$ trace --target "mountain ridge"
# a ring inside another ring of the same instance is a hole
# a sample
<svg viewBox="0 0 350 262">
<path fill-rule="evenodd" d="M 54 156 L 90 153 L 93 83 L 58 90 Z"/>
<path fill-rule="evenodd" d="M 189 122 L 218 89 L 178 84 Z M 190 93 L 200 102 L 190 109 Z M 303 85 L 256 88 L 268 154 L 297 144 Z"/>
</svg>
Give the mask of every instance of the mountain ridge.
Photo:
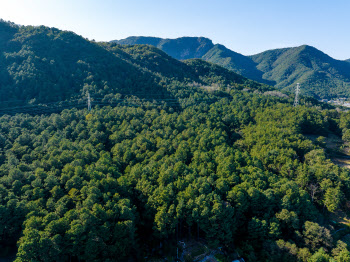
<svg viewBox="0 0 350 262">
<path fill-rule="evenodd" d="M 0 173 L 0 261 L 96 261 L 194 261 L 209 259 L 224 261 L 239 260 L 269 262 L 292 261 L 349 261 L 350 253 L 345 242 L 348 226 L 340 222 L 350 200 L 350 172 L 333 164 L 329 156 L 346 159 L 348 146 L 341 150 L 333 146 L 350 140 L 350 114 L 310 97 L 300 96 L 300 107 L 293 106 L 293 96 L 289 96 L 218 65 L 198 58 L 178 60 L 156 47 L 144 44 L 130 45 L 91 41 L 74 33 L 43 26 L 17 27 L 0 21 Z M 258 64 L 217 44 L 211 58 L 219 59 L 224 57 L 231 66 L 245 65 L 252 70 Z M 179 56 L 200 55 L 206 48 L 207 40 L 184 39 L 194 45 L 180 50 Z M 283 63 L 283 55 L 293 57 L 294 51 L 285 50 L 277 55 L 271 53 L 264 54 L 270 59 L 262 67 L 275 67 Z M 297 51 L 304 55 L 303 66 L 310 67 L 309 53 L 315 51 L 307 47 Z M 59 103 L 60 107 L 35 113 L 34 107 L 48 108 Z M 174 45 L 164 42 L 164 46 L 175 52 Z M 19 111 L 25 103 L 26 112 Z M 6 109 L 7 103 L 16 105 Z M 335 234 L 344 228 L 344 234 Z M 267 60 L 257 56 L 259 62 Z M 332 148 L 326 145 L 332 140 Z"/>
<path fill-rule="evenodd" d="M 112 42 L 125 45 L 126 44 L 130 45 L 139 44 L 147 44 L 152 45 L 162 50 L 177 59 L 182 60 L 193 58 L 199 58 L 205 54 L 208 50 L 214 46 L 213 42 L 209 38 L 201 37 L 195 37 L 197 38 L 189 37 L 183 37 L 175 39 L 152 37 L 142 37 L 132 36 L 122 40 L 110 41 Z M 184 45 L 187 47 L 181 50 L 178 50 L 179 45 Z"/>
<path fill-rule="evenodd" d="M 330 98 L 342 96 L 350 97 L 350 67 L 349 65 L 350 59 L 343 61 L 334 59 L 316 48 L 308 45 L 275 49 L 268 50 L 251 56 L 245 56 L 229 49 L 220 44 L 214 44 L 210 39 L 201 37 L 193 37 L 191 41 L 188 39 L 192 37 L 168 39 L 156 38 L 158 42 L 155 46 L 177 59 L 199 58 L 217 64 L 255 81 L 266 84 L 273 85 L 279 89 L 292 91 L 297 82 L 303 86 L 303 93 L 309 95 L 319 98 Z M 190 47 L 183 44 L 188 42 L 199 42 L 199 39 L 207 39 L 202 43 L 207 46 L 201 46 L 201 52 L 190 52 L 185 57 L 182 53 Z M 136 39 L 138 43 L 154 45 L 148 38 L 138 37 L 133 37 L 122 40 L 112 41 L 119 44 L 127 44 L 132 45 Z M 172 46 L 171 52 L 167 50 L 161 41 L 165 41 L 168 45 Z M 206 53 L 199 57 L 206 49 Z"/>
<path fill-rule="evenodd" d="M 250 86 L 254 90 L 266 91 L 272 88 L 254 82 L 231 71 L 208 62 L 202 63 L 195 61 L 185 63 L 174 58 L 157 48 L 145 45 L 126 46 L 112 43 L 88 41 L 87 39 L 72 32 L 41 26 L 18 26 L 0 20 L 0 114 L 10 112 L 6 108 L 20 107 L 40 105 L 79 100 L 83 106 L 88 93 L 96 99 L 105 103 L 115 103 L 121 99 L 165 99 L 178 100 L 185 92 L 181 89 L 186 89 L 203 94 L 207 91 L 203 88 L 218 83 L 218 87 L 223 90 L 234 88 L 243 89 Z M 200 41 L 193 49 L 195 54 L 200 49 L 201 45 Z"/>
<path fill-rule="evenodd" d="M 252 60 L 259 64 L 256 67 L 264 73 L 263 78 L 276 81 L 276 87 L 280 89 L 292 90 L 297 82 L 298 82 L 308 87 L 308 93 L 314 96 L 326 97 L 329 93 L 334 94 L 338 93 L 345 96 L 347 90 L 340 83 L 350 83 L 350 65 L 346 62 L 334 59 L 321 51 L 309 45 L 303 45 L 298 47 L 270 50 L 251 56 Z M 337 88 L 337 86 L 341 86 L 342 88 Z"/>
</svg>

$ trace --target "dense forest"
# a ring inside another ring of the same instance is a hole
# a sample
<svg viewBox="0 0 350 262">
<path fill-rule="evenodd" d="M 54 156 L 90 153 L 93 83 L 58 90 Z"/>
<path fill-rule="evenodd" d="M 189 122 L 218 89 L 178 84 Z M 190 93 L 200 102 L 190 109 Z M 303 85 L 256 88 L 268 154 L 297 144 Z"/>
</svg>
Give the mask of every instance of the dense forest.
<svg viewBox="0 0 350 262">
<path fill-rule="evenodd" d="M 245 56 L 239 53 L 235 52 L 220 44 L 213 44 L 211 40 L 203 37 L 183 37 L 175 39 L 164 39 L 152 37 L 129 37 L 125 39 L 113 41 L 113 42 L 124 45 L 147 44 L 155 46 L 175 58 L 180 59 L 199 58 L 217 64 L 255 81 L 275 86 L 276 88 L 289 91 L 294 90 L 297 83 L 301 83 L 303 94 L 319 98 L 329 98 L 350 97 L 349 89 L 350 85 L 350 66 L 348 62 L 334 59 L 314 47 L 305 45 L 297 47 L 270 50 L 251 56 Z"/>
<path fill-rule="evenodd" d="M 36 112 L 59 111 L 65 108 L 80 106 L 85 107 L 88 92 L 99 103 L 119 103 L 121 99 L 143 99 L 152 100 L 156 98 L 177 100 L 181 96 L 187 97 L 186 91 L 194 86 L 200 86 L 207 87 L 213 84 L 232 88 L 241 85 L 241 89 L 249 87 L 253 90 L 267 91 L 272 89 L 268 86 L 259 84 L 215 65 L 196 60 L 183 63 L 173 58 L 156 48 L 144 45 L 129 47 L 122 46 L 111 43 L 97 43 L 86 39 L 72 32 L 62 31 L 55 28 L 26 26 L 19 26 L 0 20 L 0 113 L 25 112 Z M 183 93 L 173 90 L 182 88 L 184 89 Z"/>
<path fill-rule="evenodd" d="M 153 261 L 162 260 L 174 261 L 182 247 L 179 243 L 202 242 L 211 250 L 218 251 L 218 261 L 231 261 L 239 256 L 248 261 L 350 262 L 349 224 L 340 222 L 339 217 L 347 218 L 350 196 L 350 172 L 330 161 L 330 149 L 327 145 L 327 138 L 331 136 L 350 142 L 350 114 L 307 97 L 301 97 L 299 107 L 293 107 L 293 96 L 276 91 L 272 87 L 252 81 L 219 66 L 197 59 L 180 62 L 154 47 L 144 45 L 124 46 L 113 43 L 94 43 L 72 33 L 44 27 L 21 27 L 2 22 L 0 28 L 8 38 L 1 38 L 1 56 L 0 72 L 8 79 L 0 83 L 0 92 L 11 92 L 11 100 L 7 101 L 3 98 L 0 124 L 0 257 L 10 257 L 14 254 L 16 262 L 33 261 Z M 84 100 L 88 91 L 93 99 L 91 111 L 64 102 Z M 64 70 L 60 77 L 48 61 L 53 58 Z M 64 103 L 53 112 L 37 109 L 58 102 Z M 16 99 L 27 104 L 28 113 L 16 104 Z M 194 261 L 195 257 L 188 253 L 181 261 Z"/>
<path fill-rule="evenodd" d="M 223 98 L 210 105 L 203 101 L 176 111 L 162 109 L 157 105 L 134 107 L 124 106 L 97 108 L 90 111 L 71 109 L 58 114 L 36 116 L 22 115 L 0 117 L 1 151 L 0 157 L 1 227 L 1 243 L 3 251 L 18 243 L 17 261 L 125 261 L 130 258 L 140 260 L 161 244 L 171 254 L 171 246 L 176 246 L 176 240 L 204 238 L 212 248 L 223 247 L 226 253 L 237 252 L 248 261 L 322 261 L 332 261 L 347 261 L 350 257 L 346 242 L 340 240 L 344 235 L 333 234 L 341 225 L 332 225 L 328 217 L 331 213 L 345 208 L 350 190 L 350 177 L 348 171 L 331 163 L 324 148 L 324 137 L 331 133 L 341 135 L 341 127 L 346 131 L 349 116 L 336 111 L 304 106 L 293 108 L 290 100 L 232 90 L 231 99 Z M 313 142 L 306 137 L 311 133 L 319 137 Z"/>
</svg>

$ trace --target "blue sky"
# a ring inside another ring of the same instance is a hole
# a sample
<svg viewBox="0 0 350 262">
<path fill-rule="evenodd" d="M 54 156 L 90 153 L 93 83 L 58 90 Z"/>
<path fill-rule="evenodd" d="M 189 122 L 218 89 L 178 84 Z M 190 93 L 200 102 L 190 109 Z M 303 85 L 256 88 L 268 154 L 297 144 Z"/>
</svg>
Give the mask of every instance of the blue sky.
<svg viewBox="0 0 350 262">
<path fill-rule="evenodd" d="M 270 49 L 295 46 L 306 44 L 314 46 L 324 52 L 337 59 L 350 59 L 350 0 L 296 0 L 292 1 L 278 0 L 178 0 L 174 1 L 158 0 L 26 0 L 0 0 L 0 18 L 24 25 L 44 25 L 65 30 L 71 30 L 85 37 L 99 41 L 106 41 L 140 35 L 173 38 L 184 36 L 204 36 L 212 39 L 214 43 L 220 43 L 237 52 L 247 55 L 255 54 Z"/>
</svg>

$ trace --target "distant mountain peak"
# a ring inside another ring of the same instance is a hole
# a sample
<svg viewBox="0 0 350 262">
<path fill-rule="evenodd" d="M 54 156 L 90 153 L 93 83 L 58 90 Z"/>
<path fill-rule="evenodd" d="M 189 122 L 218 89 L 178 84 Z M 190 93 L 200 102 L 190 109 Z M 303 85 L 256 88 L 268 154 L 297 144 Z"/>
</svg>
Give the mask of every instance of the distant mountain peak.
<svg viewBox="0 0 350 262">
<path fill-rule="evenodd" d="M 127 45 L 143 44 L 147 44 L 157 46 L 158 44 L 162 39 L 157 37 L 143 36 L 131 36 L 124 39 L 112 41 L 113 42 L 120 44 Z"/>
<path fill-rule="evenodd" d="M 171 41 L 178 41 L 176 42 L 183 41 L 202 42 L 213 44 L 212 40 L 206 37 L 200 36 L 194 36 L 196 37 L 190 36 L 186 36 L 175 38 L 162 38 L 150 36 L 130 36 L 124 39 L 110 41 L 113 42 L 125 44 L 126 42 L 130 42 L 131 45 L 137 44 L 141 44 L 138 42 L 157 41 L 162 41 L 166 42 Z M 151 44 L 149 45 L 154 45 L 152 44 Z"/>
<path fill-rule="evenodd" d="M 253 80 L 263 83 L 274 85 L 278 88 L 283 89 L 292 90 L 298 81 L 302 84 L 304 93 L 318 97 L 325 97 L 350 96 L 350 59 L 343 61 L 336 60 L 314 47 L 306 44 L 298 46 L 268 50 L 252 56 L 245 56 L 231 50 L 220 44 L 214 44 L 210 39 L 203 37 L 182 37 L 174 39 L 165 39 L 153 37 L 132 37 L 115 42 L 122 44 L 148 44 L 153 45 L 175 58 L 180 60 L 194 58 L 199 58 L 217 64 Z"/>
<path fill-rule="evenodd" d="M 182 60 L 194 58 L 200 58 L 209 50 L 214 46 L 213 42 L 209 38 L 201 37 L 181 37 L 173 39 L 165 39 L 154 37 L 150 37 L 140 36 L 138 37 L 134 36 L 124 39 L 111 41 L 120 44 L 126 44 L 130 45 L 141 44 L 145 44 L 152 45 L 162 50 L 177 59 Z"/>
</svg>

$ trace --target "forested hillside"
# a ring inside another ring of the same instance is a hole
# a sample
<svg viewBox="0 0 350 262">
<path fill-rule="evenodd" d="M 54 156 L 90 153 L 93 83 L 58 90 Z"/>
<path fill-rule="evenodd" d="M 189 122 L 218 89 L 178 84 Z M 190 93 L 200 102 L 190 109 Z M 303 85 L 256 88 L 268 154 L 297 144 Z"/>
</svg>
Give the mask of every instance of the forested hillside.
<svg viewBox="0 0 350 262">
<path fill-rule="evenodd" d="M 310 46 L 305 45 L 301 47 L 272 50 L 268 51 L 252 56 L 253 61 L 258 63 L 257 68 L 264 73 L 263 78 L 276 82 L 276 87 L 280 89 L 291 90 L 295 87 L 295 83 L 299 81 L 305 90 L 305 94 L 312 95 L 318 97 L 345 97 L 349 96 L 350 80 L 350 64 L 343 61 L 333 59 L 315 48 Z"/>
<path fill-rule="evenodd" d="M 158 49 L 144 46 L 125 47 L 107 43 L 95 43 L 73 33 L 52 28 L 45 27 L 19 26 L 0 20 L 1 39 L 0 44 L 0 113 L 23 112 L 45 112 L 49 110 L 56 112 L 65 108 L 79 105 L 86 106 L 87 92 L 93 97 L 97 103 L 117 103 L 126 98 L 151 100 L 155 98 L 177 99 L 179 89 L 185 89 L 190 85 L 207 86 L 214 82 L 199 70 L 195 70 L 188 64 L 180 62 L 164 53 Z M 272 89 L 270 87 L 258 84 L 234 73 L 220 68 L 229 79 L 215 80 L 216 84 L 221 81 L 220 88 L 224 89 L 233 87 L 242 89 L 248 85 L 252 85 L 261 91 Z M 209 64 L 206 66 L 218 68 L 214 65 Z"/>
<path fill-rule="evenodd" d="M 114 91 L 123 91 L 129 89 L 128 79 L 134 77 L 142 76 L 131 66 L 127 63 L 116 57 L 95 43 L 88 41 L 81 37 L 71 32 L 65 32 L 54 28 L 40 27 L 20 27 L 2 22 L 0 23 L 1 31 L 8 33 L 8 37 L 2 41 L 0 70 L 1 74 L 0 95 L 1 101 L 16 100 L 30 101 L 31 103 L 40 102 L 50 102 L 60 100 L 70 99 L 84 90 L 96 90 L 103 92 L 105 86 Z M 112 74 L 109 72 L 118 72 L 118 74 Z"/>
<path fill-rule="evenodd" d="M 305 45 L 299 47 L 271 50 L 252 56 L 245 56 L 228 49 L 224 46 L 219 44 L 213 45 L 211 40 L 201 37 L 199 38 L 193 37 L 191 42 L 188 37 L 175 39 L 167 39 L 144 37 L 130 37 L 125 39 L 113 42 L 120 44 L 134 45 L 139 43 L 153 45 L 161 49 L 170 55 L 178 59 L 197 58 L 201 58 L 210 62 L 215 63 L 255 81 L 271 85 L 284 90 L 290 90 L 294 89 L 297 83 L 301 83 L 303 94 L 313 96 L 317 98 L 327 98 L 350 97 L 349 86 L 350 88 L 350 66 L 347 62 L 334 59 L 313 47 Z M 172 47 L 171 51 L 160 43 L 165 42 Z M 194 47 L 199 49 L 202 52 L 190 52 Z"/>
<path fill-rule="evenodd" d="M 290 261 L 314 262 L 318 261 L 339 262 L 350 261 L 349 219 L 350 171 L 335 164 L 329 159 L 331 153 L 326 140 L 331 136 L 346 142 L 350 142 L 350 114 L 301 95 L 299 107 L 292 107 L 294 98 L 241 76 L 220 66 L 197 59 L 178 61 L 157 48 L 145 45 L 125 46 L 112 43 L 95 43 L 73 33 L 45 27 L 22 27 L 2 22 L 0 27 L 1 39 L 1 70 L 4 81 L 0 83 L 0 91 L 12 92 L 7 103 L 1 95 L 0 143 L 0 259 L 13 257 L 16 262 L 43 261 L 47 262 L 140 261 L 175 260 L 179 251 L 182 261 L 198 261 L 198 251 L 185 253 L 184 244 L 201 242 L 218 261 L 231 261 L 240 256 L 249 262 L 257 261 L 270 262 Z M 48 107 L 60 99 L 74 108 L 63 110 L 65 104 L 54 113 L 36 113 L 35 107 Z M 78 102 L 86 97 L 87 91 L 93 99 L 91 111 L 81 109 Z M 28 104 L 29 114 L 17 113 L 16 100 Z"/>
<path fill-rule="evenodd" d="M 237 252 L 248 261 L 316 261 L 320 257 L 333 257 L 338 261 L 347 261 L 350 256 L 346 240 L 341 241 L 348 229 L 337 235 L 333 234 L 338 228 L 348 228 L 341 224 L 333 225 L 328 217 L 331 213 L 341 209 L 345 210 L 350 190 L 350 173 L 327 160 L 322 137 L 331 133 L 341 135 L 339 120 L 347 124 L 346 114 L 304 106 L 293 108 L 289 100 L 231 90 L 231 99 L 223 98 L 210 105 L 205 101 L 200 101 L 177 112 L 167 112 L 155 104 L 147 104 L 138 108 L 121 106 L 96 109 L 90 112 L 74 109 L 47 116 L 31 116 L 27 115 L 5 116 L 0 118 L 1 150 L 0 159 L 1 225 L 0 242 L 4 253 L 18 243 L 17 261 L 125 261 L 131 258 L 138 261 L 145 257 L 170 256 L 174 257 L 178 240 L 204 239 L 211 248 L 223 247 L 225 256 L 229 257 Z M 319 138 L 314 143 L 304 135 L 315 135 Z M 194 100 L 200 94 L 193 90 L 190 95 Z"/>
<path fill-rule="evenodd" d="M 266 83 L 272 85 L 276 83 L 272 81 L 267 81 L 263 79 L 263 73 L 256 68 L 256 63 L 250 58 L 240 54 L 232 51 L 226 48 L 225 46 L 217 44 L 201 58 L 205 60 L 220 65 L 237 73 L 244 76 L 262 83 Z"/>
<path fill-rule="evenodd" d="M 195 58 L 202 58 L 214 45 L 210 39 L 202 37 L 183 37 L 175 39 L 165 39 L 153 37 L 129 37 L 123 40 L 115 41 L 111 41 L 119 44 L 124 45 L 146 44 L 154 46 L 162 50 L 173 57 L 180 60 Z"/>
</svg>

